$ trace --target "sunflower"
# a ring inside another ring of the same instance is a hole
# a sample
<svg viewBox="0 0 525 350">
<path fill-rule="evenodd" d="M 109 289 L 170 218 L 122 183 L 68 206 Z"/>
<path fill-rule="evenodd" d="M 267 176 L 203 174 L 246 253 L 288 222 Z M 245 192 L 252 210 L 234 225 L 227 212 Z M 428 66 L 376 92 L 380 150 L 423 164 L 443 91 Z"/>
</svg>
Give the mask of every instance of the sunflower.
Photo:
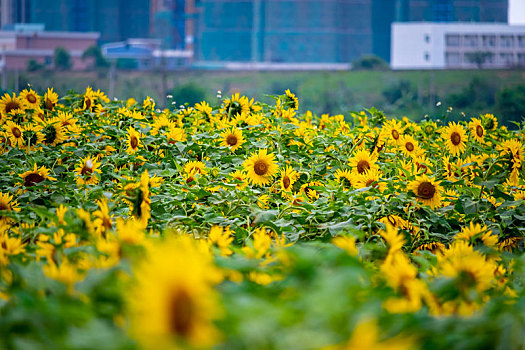
<svg viewBox="0 0 525 350">
<path fill-rule="evenodd" d="M 97 184 L 99 182 L 99 178 L 97 177 L 96 173 L 101 173 L 100 167 L 101 163 L 97 161 L 97 157 L 86 156 L 85 158 L 82 158 L 75 169 L 76 181 L 78 185 Z"/>
<path fill-rule="evenodd" d="M 88 110 L 86 111 L 91 112 L 94 110 L 95 106 L 95 99 L 96 97 L 91 87 L 88 86 L 85 93 L 84 93 L 82 105 L 82 110 Z"/>
<path fill-rule="evenodd" d="M 70 113 L 59 111 L 58 114 L 58 118 L 63 126 L 68 129 L 73 126 L 75 126 L 78 119 L 73 118 L 73 115 Z"/>
<path fill-rule="evenodd" d="M 382 130 L 382 134 L 384 134 L 384 136 L 388 141 L 390 143 L 394 145 L 400 145 L 401 140 L 401 136 L 402 136 L 405 128 L 402 126 L 401 122 L 400 122 L 396 120 L 390 120 L 383 125 Z"/>
<path fill-rule="evenodd" d="M 421 154 L 422 152 L 418 142 L 412 136 L 408 135 L 403 135 L 400 139 L 399 143 L 400 145 L 401 150 L 404 155 L 409 156 L 413 158 L 415 158 Z"/>
<path fill-rule="evenodd" d="M 199 161 L 189 161 L 184 165 L 183 170 L 186 174 L 194 173 L 198 173 L 202 175 L 206 175 L 207 173 L 206 166 L 203 162 Z"/>
<path fill-rule="evenodd" d="M 50 145 L 55 146 L 61 143 L 66 140 L 65 128 L 61 121 L 58 117 L 54 117 L 44 121 L 42 123 L 43 126 L 41 130 L 39 130 L 44 136 L 44 140 L 43 140 L 46 145 Z"/>
<path fill-rule="evenodd" d="M 41 98 L 36 92 L 31 89 L 27 90 L 28 89 L 24 89 L 20 94 L 19 96 L 25 104 L 28 109 L 33 109 L 35 110 L 40 108 Z"/>
<path fill-rule="evenodd" d="M 142 144 L 140 138 L 140 133 L 136 131 L 133 127 L 130 127 L 126 130 L 128 131 L 127 140 L 126 144 L 127 143 L 128 147 L 126 151 L 129 154 L 133 154 L 138 151 L 141 146 L 142 148 Z"/>
<path fill-rule="evenodd" d="M 19 212 L 20 210 L 18 202 L 13 200 L 13 196 L 7 193 L 4 193 L 0 192 L 0 225 L 6 222 L 7 221 L 11 221 L 11 219 L 6 217 L 3 217 L 1 214 L 2 211 L 5 211 L 12 212 L 10 211 Z"/>
<path fill-rule="evenodd" d="M 187 140 L 187 136 L 183 128 L 173 127 L 168 130 L 168 131 L 165 136 L 167 137 L 168 141 L 168 143 L 173 144 L 177 142 L 184 142 Z"/>
<path fill-rule="evenodd" d="M 138 223 L 139 221 L 144 229 L 146 228 L 148 221 L 151 216 L 151 206 L 150 208 L 151 203 L 149 185 L 149 175 L 146 169 L 142 174 L 140 180 L 140 185 L 139 183 L 137 194 L 133 200 L 133 214 Z"/>
<path fill-rule="evenodd" d="M 343 185 L 343 188 L 347 188 L 353 186 L 354 177 L 357 175 L 347 170 L 343 170 L 339 167 L 334 174 L 334 176 L 337 182 Z"/>
<path fill-rule="evenodd" d="M 472 120 L 469 124 L 469 128 L 471 132 L 471 133 L 475 140 L 481 143 L 483 143 L 486 132 L 481 120 L 476 118 L 472 118 Z"/>
<path fill-rule="evenodd" d="M 211 246 L 215 246 L 219 248 L 222 256 L 228 256 L 233 254 L 233 251 L 229 248 L 234 239 L 232 232 L 229 227 L 225 227 L 214 225 L 210 230 L 208 236 L 208 242 Z"/>
<path fill-rule="evenodd" d="M 482 116 L 483 125 L 485 129 L 489 130 L 493 130 L 497 129 L 498 125 L 498 121 L 496 117 L 492 114 L 486 114 Z"/>
<path fill-rule="evenodd" d="M 221 111 L 226 114 L 230 118 L 234 118 L 238 116 L 245 118 L 250 112 L 250 107 L 248 98 L 244 96 L 240 96 L 240 93 L 236 93 L 229 99 L 225 99 L 222 106 Z"/>
<path fill-rule="evenodd" d="M 426 175 L 417 176 L 416 179 L 408 184 L 408 189 L 412 191 L 416 196 L 419 201 L 434 208 L 441 203 L 441 193 L 443 189 L 439 184 L 439 183 L 432 180 Z"/>
<path fill-rule="evenodd" d="M 319 192 L 315 189 L 312 187 L 323 187 L 323 183 L 316 181 L 312 181 L 301 185 L 299 192 L 306 196 L 307 198 L 311 200 L 315 200 L 319 198 Z"/>
<path fill-rule="evenodd" d="M 222 139 L 220 145 L 220 146 L 229 147 L 231 152 L 233 152 L 240 148 L 241 146 L 245 141 L 243 137 L 242 132 L 241 130 L 234 128 L 232 128 L 229 130 L 224 131 L 221 135 Z"/>
<path fill-rule="evenodd" d="M 42 127 L 41 125 L 33 124 L 27 124 L 25 125 L 23 135 L 24 133 L 24 139 L 26 143 L 27 147 L 27 149 L 33 151 L 36 147 L 38 145 L 43 143 L 45 138 L 45 135 L 40 131 L 42 131 Z"/>
<path fill-rule="evenodd" d="M 44 109 L 49 111 L 53 111 L 58 102 L 58 94 L 52 90 L 54 89 L 49 87 L 44 95 L 43 103 L 43 107 Z"/>
<path fill-rule="evenodd" d="M 233 179 L 239 182 L 241 182 L 236 184 L 236 188 L 240 189 L 240 190 L 244 189 L 247 185 L 248 180 L 247 182 L 246 174 L 245 174 L 239 170 L 237 170 L 235 171 L 230 173 L 229 176 Z"/>
<path fill-rule="evenodd" d="M 275 160 L 275 155 L 271 153 L 267 154 L 267 149 L 261 149 L 257 152 L 252 152 L 251 156 L 243 162 L 243 166 L 247 174 L 248 179 L 252 184 L 260 186 L 269 184 L 272 179 L 276 174 L 278 170 L 278 166 Z"/>
<path fill-rule="evenodd" d="M 285 92 L 285 96 L 284 105 L 288 106 L 293 110 L 298 110 L 299 104 L 297 97 L 288 89 Z"/>
<path fill-rule="evenodd" d="M 52 180 L 56 180 L 56 178 L 49 176 L 50 170 L 43 166 L 38 168 L 35 162 L 33 170 L 27 171 L 19 175 L 23 179 L 23 183 L 24 187 L 30 187 L 34 186 L 43 181 L 47 179 Z"/>
<path fill-rule="evenodd" d="M 24 109 L 24 101 L 14 93 L 12 97 L 7 93 L 5 93 L 3 97 L 0 100 L 0 112 L 3 118 L 7 117 L 10 113 L 14 111 L 19 110 L 23 113 Z"/>
<path fill-rule="evenodd" d="M 154 110 L 155 108 L 155 103 L 154 99 L 148 96 L 143 100 L 143 109 L 146 110 Z"/>
<path fill-rule="evenodd" d="M 438 266 L 437 267 L 440 275 L 456 279 L 458 288 L 464 295 L 468 296 L 468 290 L 474 289 L 481 293 L 487 290 L 491 286 L 495 279 L 494 273 L 497 269 L 497 265 L 492 261 L 486 259 L 480 252 L 473 249 L 473 247 L 463 240 L 458 240 L 453 242 L 449 248 L 442 253 L 437 255 Z"/>
<path fill-rule="evenodd" d="M 465 151 L 466 147 L 466 143 L 468 139 L 465 129 L 460 125 L 454 122 L 450 122 L 448 126 L 444 128 L 441 135 L 444 140 L 447 147 L 450 153 L 457 156 L 458 155 Z"/>
<path fill-rule="evenodd" d="M 12 147 L 16 147 L 21 148 L 24 144 L 24 137 L 23 133 L 24 129 L 19 125 L 11 121 L 7 121 L 4 127 L 5 131 L 6 131 L 6 135 L 8 138 Z"/>
<path fill-rule="evenodd" d="M 158 135 L 161 130 L 165 132 L 171 129 L 176 127 L 176 124 L 168 119 L 166 115 L 162 114 L 162 115 L 154 119 L 154 123 L 151 127 L 150 134 L 154 136 Z"/>
<path fill-rule="evenodd" d="M 113 230 L 113 221 L 112 219 L 113 215 L 111 215 L 109 210 L 108 203 L 106 198 L 95 201 L 99 209 L 93 212 L 93 216 L 97 219 L 94 220 L 95 231 L 100 237 L 106 238 L 106 230 Z"/>
<path fill-rule="evenodd" d="M 422 129 L 426 135 L 430 136 L 434 134 L 438 129 L 436 122 L 431 121 L 427 121 L 422 123 L 421 124 Z"/>
<path fill-rule="evenodd" d="M 193 186 L 196 182 L 197 180 L 197 176 L 196 178 L 197 171 L 195 170 L 193 170 L 188 173 L 181 174 L 183 178 L 181 183 L 184 184 L 185 184 L 189 187 Z"/>
<path fill-rule="evenodd" d="M 279 182 L 281 186 L 281 190 L 284 192 L 291 192 L 293 187 L 293 185 L 297 180 L 299 177 L 299 175 L 292 167 L 288 166 L 281 170 Z"/>
<path fill-rule="evenodd" d="M 127 296 L 127 308 L 130 319 L 130 335 L 137 339 L 143 348 L 156 349 L 180 348 L 176 345 L 195 348 L 209 348 L 218 340 L 218 332 L 212 323 L 220 314 L 218 294 L 213 287 L 222 280 L 222 273 L 215 267 L 212 256 L 207 248 L 207 243 L 196 241 L 188 235 L 180 235 L 166 239 L 148 248 L 146 257 L 134 269 L 134 279 L 130 285 L 131 289 Z"/>
<path fill-rule="evenodd" d="M 349 164 L 352 168 L 352 172 L 355 173 L 362 174 L 367 171 L 371 169 L 378 169 L 378 165 L 376 164 L 377 158 L 377 154 L 370 155 L 370 153 L 366 150 L 360 150 L 355 153 L 353 157 L 349 159 Z"/>
<path fill-rule="evenodd" d="M 498 242 L 498 237 L 492 234 L 492 230 L 489 230 L 484 224 L 483 226 L 478 223 L 474 224 L 472 221 L 469 226 L 463 227 L 461 231 L 454 237 L 454 240 L 463 240 L 467 242 L 472 244 L 481 243 L 488 247 L 495 247 Z"/>
<path fill-rule="evenodd" d="M 212 107 L 205 101 L 200 102 L 202 103 L 196 103 L 195 106 L 195 110 L 199 111 L 203 115 L 207 117 L 209 121 L 211 119 Z"/>
<path fill-rule="evenodd" d="M 362 174 L 356 175 L 354 179 L 354 188 L 363 188 L 370 187 L 379 189 L 382 193 L 386 188 L 386 184 L 382 181 L 380 181 L 382 174 L 380 170 L 374 170 L 370 170 Z"/>
</svg>

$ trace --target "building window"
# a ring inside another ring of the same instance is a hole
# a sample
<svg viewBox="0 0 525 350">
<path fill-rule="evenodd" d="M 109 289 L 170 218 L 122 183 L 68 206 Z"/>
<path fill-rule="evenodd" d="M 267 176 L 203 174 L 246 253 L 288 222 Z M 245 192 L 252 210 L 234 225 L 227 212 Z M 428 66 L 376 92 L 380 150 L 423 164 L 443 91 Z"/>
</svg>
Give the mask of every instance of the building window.
<svg viewBox="0 0 525 350">
<path fill-rule="evenodd" d="M 478 37 L 475 35 L 465 35 L 463 39 L 464 46 L 467 47 L 477 47 L 478 45 Z"/>
<path fill-rule="evenodd" d="M 460 36 L 458 35 L 447 34 L 446 37 L 446 46 L 451 47 L 459 47 L 460 43 Z"/>
<path fill-rule="evenodd" d="M 518 64 L 521 66 L 525 66 L 525 53 L 518 53 Z"/>
<path fill-rule="evenodd" d="M 483 35 L 482 38 L 483 47 L 495 47 L 496 45 L 496 39 L 495 35 Z"/>
<path fill-rule="evenodd" d="M 430 54 L 427 52 L 425 52 L 424 56 L 424 60 L 427 62 L 431 61 L 430 60 Z"/>
<path fill-rule="evenodd" d="M 512 36 L 507 35 L 503 35 L 501 36 L 500 37 L 500 47 L 505 48 L 510 48 L 514 47 L 514 37 Z"/>
<path fill-rule="evenodd" d="M 520 48 L 525 48 L 525 36 L 519 36 L 518 39 L 518 44 Z"/>
<path fill-rule="evenodd" d="M 514 62 L 514 58 L 512 53 L 501 53 L 500 56 L 500 64 L 502 64 L 506 66 L 509 66 L 513 64 Z"/>
<path fill-rule="evenodd" d="M 451 52 L 447 52 L 445 55 L 445 60 L 446 66 L 452 67 L 461 65 L 460 64 L 460 55 L 459 53 Z"/>
<path fill-rule="evenodd" d="M 425 43 L 430 43 L 430 36 L 429 34 L 425 34 L 424 39 Z"/>
</svg>

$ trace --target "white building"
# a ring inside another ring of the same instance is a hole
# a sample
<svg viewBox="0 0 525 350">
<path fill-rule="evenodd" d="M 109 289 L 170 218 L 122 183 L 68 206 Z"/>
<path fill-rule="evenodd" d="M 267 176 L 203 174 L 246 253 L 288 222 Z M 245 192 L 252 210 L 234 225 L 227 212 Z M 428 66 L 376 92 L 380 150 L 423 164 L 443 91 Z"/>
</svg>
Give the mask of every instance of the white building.
<svg viewBox="0 0 525 350">
<path fill-rule="evenodd" d="M 525 66 L 525 26 L 511 25 L 500 23 L 447 23 L 412 22 L 408 23 L 392 23 L 391 60 L 391 69 L 466 69 L 479 67 L 479 60 L 476 64 L 476 57 L 482 57 L 482 68 L 506 68 L 516 66 Z"/>
</svg>

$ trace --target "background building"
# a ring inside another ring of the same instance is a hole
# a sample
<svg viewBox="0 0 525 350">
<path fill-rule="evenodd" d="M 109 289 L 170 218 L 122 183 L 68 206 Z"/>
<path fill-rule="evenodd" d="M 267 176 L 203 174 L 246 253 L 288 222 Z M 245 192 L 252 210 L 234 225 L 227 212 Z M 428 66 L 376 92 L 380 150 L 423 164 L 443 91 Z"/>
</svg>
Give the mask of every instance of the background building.
<svg viewBox="0 0 525 350">
<path fill-rule="evenodd" d="M 45 7 L 33 1 L 30 18 L 32 23 L 44 23 L 48 31 L 72 31 L 81 32 L 96 31 L 101 33 L 100 41 L 104 42 L 117 41 L 138 37 L 148 37 L 150 13 L 149 1 L 137 0 L 46 0 Z"/>
<path fill-rule="evenodd" d="M 91 59 L 83 59 L 82 56 L 85 50 L 91 46 L 96 45 L 99 38 L 99 33 L 91 32 L 82 33 L 74 32 L 50 31 L 44 31 L 44 25 L 16 25 L 13 31 L 0 31 L 0 43 L 2 43 L 2 50 L 0 50 L 1 63 L 6 70 L 23 70 L 27 69 L 29 61 L 31 60 L 45 67 L 53 67 L 53 62 L 54 52 L 57 47 L 62 47 L 67 50 L 71 57 L 71 69 L 76 70 L 83 70 L 93 63 Z"/>
<path fill-rule="evenodd" d="M 393 69 L 442 69 L 449 68 L 454 69 L 477 68 L 506 68 L 514 66 L 525 66 L 525 26 L 513 26 L 504 24 L 486 23 L 423 23 L 394 23 L 392 27 L 392 60 L 391 65 Z"/>
<path fill-rule="evenodd" d="M 195 55 L 198 60 L 209 61 L 302 62 L 349 62 L 363 53 L 371 53 L 372 47 L 371 0 L 313 0 L 309 1 L 295 0 L 202 0 L 199 13 L 198 30 Z"/>
<path fill-rule="evenodd" d="M 499 22 L 508 23 L 508 0 L 395 0 L 397 9 L 396 21 L 406 21 L 415 22 L 425 21 L 430 22 Z"/>
<path fill-rule="evenodd" d="M 396 21 L 466 22 L 507 22 L 508 0 L 308 0 L 201 0 L 199 10 L 198 31 L 195 54 L 197 60 L 207 61 L 296 62 L 349 62 L 365 54 L 374 54 L 390 62 L 391 24 Z"/>
</svg>

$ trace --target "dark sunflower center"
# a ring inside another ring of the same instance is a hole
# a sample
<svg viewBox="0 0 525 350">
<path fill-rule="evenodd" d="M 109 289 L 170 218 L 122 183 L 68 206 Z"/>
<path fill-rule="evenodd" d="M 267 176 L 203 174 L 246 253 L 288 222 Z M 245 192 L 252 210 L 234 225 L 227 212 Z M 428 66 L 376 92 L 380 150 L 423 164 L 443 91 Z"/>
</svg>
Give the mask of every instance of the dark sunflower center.
<svg viewBox="0 0 525 350">
<path fill-rule="evenodd" d="M 90 167 L 86 165 L 84 165 L 81 171 L 81 175 L 91 175 L 93 171 L 92 167 Z"/>
<path fill-rule="evenodd" d="M 457 132 L 453 132 L 450 137 L 450 139 L 453 145 L 456 146 L 460 144 L 461 142 L 461 137 L 459 133 Z"/>
<path fill-rule="evenodd" d="M 194 315 L 196 308 L 193 301 L 186 291 L 179 289 L 172 294 L 169 301 L 168 320 L 169 330 L 174 334 L 183 337 L 188 337 L 192 331 Z"/>
<path fill-rule="evenodd" d="M 15 127 L 12 129 L 12 133 L 15 137 L 16 138 L 20 138 L 22 134 L 19 128 Z"/>
<path fill-rule="evenodd" d="M 433 198 L 436 191 L 435 186 L 431 183 L 427 181 L 422 181 L 424 182 L 421 182 L 417 189 L 417 194 L 420 198 L 428 200 Z"/>
<path fill-rule="evenodd" d="M 405 145 L 405 146 L 407 150 L 407 151 L 411 152 L 414 151 L 415 148 L 413 144 L 414 143 L 408 142 Z"/>
<path fill-rule="evenodd" d="M 266 174 L 268 170 L 268 164 L 263 160 L 257 160 L 254 165 L 254 170 L 256 174 L 262 176 Z"/>
<path fill-rule="evenodd" d="M 233 134 L 229 134 L 226 139 L 227 144 L 231 146 L 235 146 L 238 142 L 237 137 Z"/>
<path fill-rule="evenodd" d="M 105 217 L 104 217 L 102 221 L 103 221 L 103 226 L 106 228 L 111 229 L 112 227 L 112 223 L 110 219 L 111 218 Z"/>
<path fill-rule="evenodd" d="M 362 174 L 363 173 L 370 169 L 370 165 L 367 160 L 362 160 L 358 162 L 357 167 L 358 173 Z"/>
<path fill-rule="evenodd" d="M 48 97 L 45 101 L 45 108 L 48 110 L 53 110 L 54 108 L 54 104 Z"/>
<path fill-rule="evenodd" d="M 482 126 L 481 125 L 477 125 L 476 128 L 476 133 L 478 137 L 483 137 L 484 133 L 484 130 Z"/>
<path fill-rule="evenodd" d="M 393 138 L 397 140 L 397 138 L 398 140 L 400 136 L 398 131 L 396 130 L 392 130 L 392 134 L 391 132 Z"/>
<path fill-rule="evenodd" d="M 10 210 L 10 207 L 8 203 L 0 202 L 0 211 L 5 210 Z"/>
<path fill-rule="evenodd" d="M 45 178 L 41 175 L 37 173 L 31 173 L 24 178 L 24 186 L 26 187 L 30 187 L 35 185 L 43 181 Z"/>
<path fill-rule="evenodd" d="M 189 184 L 195 181 L 194 177 L 192 176 L 188 176 L 187 180 L 186 178 L 186 183 Z"/>
<path fill-rule="evenodd" d="M 287 189 L 288 189 L 291 183 L 291 181 L 289 177 L 288 176 L 284 176 L 282 180 L 283 182 L 284 188 Z"/>
<path fill-rule="evenodd" d="M 20 108 L 20 104 L 16 101 L 11 101 L 6 104 L 5 109 L 6 114 L 10 113 L 13 110 L 19 109 Z"/>
<path fill-rule="evenodd" d="M 372 179 L 368 179 L 370 180 L 367 180 L 366 185 L 365 183 L 366 187 L 368 187 L 374 185 L 373 187 L 375 187 L 373 188 L 377 187 L 377 183 L 374 182 L 376 181 Z"/>
<path fill-rule="evenodd" d="M 85 98 L 85 101 L 84 99 L 85 103 L 86 109 L 89 109 L 91 106 L 91 99 L 89 98 Z"/>
<path fill-rule="evenodd" d="M 136 136 L 131 136 L 130 140 L 130 144 L 133 149 L 137 148 L 138 144 L 138 140 Z"/>
<path fill-rule="evenodd" d="M 26 99 L 29 103 L 34 104 L 38 101 L 37 100 L 35 96 L 31 94 L 30 94 L 28 95 L 27 95 Z"/>
</svg>

